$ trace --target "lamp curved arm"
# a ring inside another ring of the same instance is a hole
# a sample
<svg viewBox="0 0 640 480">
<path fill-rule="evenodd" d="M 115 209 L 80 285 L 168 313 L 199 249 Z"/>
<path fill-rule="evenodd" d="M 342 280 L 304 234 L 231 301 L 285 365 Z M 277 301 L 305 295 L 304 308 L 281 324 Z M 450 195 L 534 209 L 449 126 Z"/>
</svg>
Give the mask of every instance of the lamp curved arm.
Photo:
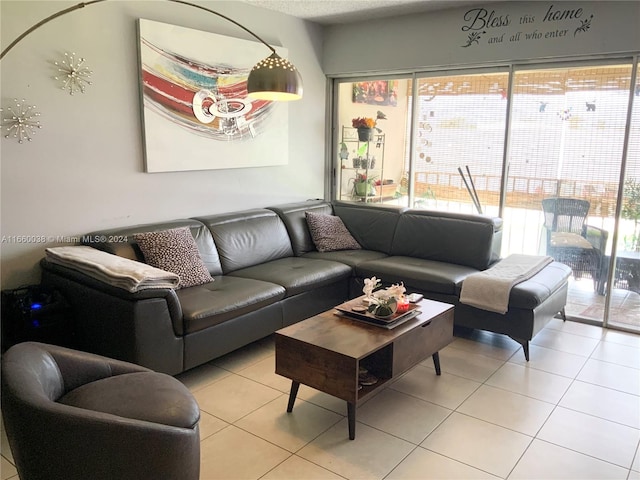
<svg viewBox="0 0 640 480">
<path fill-rule="evenodd" d="M 104 2 L 108 0 L 90 0 L 92 1 L 82 2 L 75 5 L 59 11 L 47 17 L 35 24 L 20 35 L 6 48 L 0 53 L 0 60 L 16 45 L 23 39 L 31 33 L 40 27 L 59 17 L 93 4 Z M 222 18 L 234 24 L 248 33 L 258 40 L 271 50 L 275 54 L 276 50 L 259 36 L 238 22 L 225 15 L 205 7 L 181 0 L 166 0 L 172 3 L 177 3 L 203 10 Z"/>
<path fill-rule="evenodd" d="M 182 0 L 166 0 L 172 3 L 176 3 L 202 10 L 227 20 L 248 33 L 272 51 L 271 55 L 254 66 L 249 75 L 247 82 L 248 95 L 252 98 L 273 101 L 282 101 L 297 100 L 302 98 L 302 80 L 296 68 L 289 62 L 279 56 L 274 48 L 256 34 L 238 22 L 223 14 L 211 9 Z M 57 18 L 71 12 L 94 4 L 103 2 L 108 0 L 91 0 L 86 2 L 82 2 L 55 13 L 37 23 L 18 36 L 0 55 L 0 60 L 17 44 L 28 35 L 40 27 Z"/>
</svg>

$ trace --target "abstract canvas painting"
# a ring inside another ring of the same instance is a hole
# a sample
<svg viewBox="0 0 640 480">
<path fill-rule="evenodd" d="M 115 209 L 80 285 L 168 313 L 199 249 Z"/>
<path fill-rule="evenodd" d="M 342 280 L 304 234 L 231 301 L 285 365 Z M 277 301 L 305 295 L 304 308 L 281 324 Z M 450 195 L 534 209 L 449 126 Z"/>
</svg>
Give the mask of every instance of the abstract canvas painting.
<svg viewBox="0 0 640 480">
<path fill-rule="evenodd" d="M 282 103 L 249 99 L 247 95 L 247 78 L 252 66 L 271 52 L 260 43 L 147 20 L 139 19 L 139 51 L 145 154 L 145 171 L 150 172 L 243 168 L 286 164 L 288 159 L 288 106 Z M 285 49 L 275 48 L 282 57 L 288 56 Z"/>
</svg>

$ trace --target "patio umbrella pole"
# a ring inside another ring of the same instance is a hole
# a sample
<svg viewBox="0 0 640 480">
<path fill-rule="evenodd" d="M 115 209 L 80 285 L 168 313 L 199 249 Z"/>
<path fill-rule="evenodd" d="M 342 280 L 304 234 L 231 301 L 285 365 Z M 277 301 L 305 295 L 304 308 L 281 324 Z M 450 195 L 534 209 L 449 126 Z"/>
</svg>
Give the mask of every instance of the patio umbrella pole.
<svg viewBox="0 0 640 480">
<path fill-rule="evenodd" d="M 482 214 L 482 210 L 481 203 L 474 184 L 468 165 L 466 166 L 465 166 L 469 177 L 469 181 L 471 185 L 475 199 L 476 199 L 475 203 L 479 213 Z"/>
<path fill-rule="evenodd" d="M 481 210 L 477 200 L 470 188 L 468 183 L 461 168 L 459 167 L 458 166 L 458 170 L 461 176 L 467 190 L 475 206 L 479 213 L 481 213 Z"/>
</svg>

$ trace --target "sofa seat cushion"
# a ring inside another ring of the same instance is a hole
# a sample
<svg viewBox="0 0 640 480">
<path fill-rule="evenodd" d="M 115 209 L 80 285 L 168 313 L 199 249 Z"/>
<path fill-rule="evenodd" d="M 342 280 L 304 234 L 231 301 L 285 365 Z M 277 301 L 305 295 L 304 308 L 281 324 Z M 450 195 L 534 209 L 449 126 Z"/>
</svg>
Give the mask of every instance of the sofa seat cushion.
<svg viewBox="0 0 640 480">
<path fill-rule="evenodd" d="M 286 297 L 292 296 L 340 281 L 351 276 L 352 270 L 350 266 L 337 262 L 318 259 L 295 257 L 287 257 L 232 272 L 229 276 L 256 279 L 281 285 L 286 289 Z"/>
<path fill-rule="evenodd" d="M 182 428 L 195 428 L 200 418 L 199 408 L 194 398 L 187 388 L 178 380 L 168 375 L 155 372 L 135 372 L 108 377 L 85 384 L 67 393 L 58 399 L 59 403 L 88 410 L 100 412 L 126 418 L 146 421 L 159 424 Z"/>
<path fill-rule="evenodd" d="M 370 250 L 357 249 L 359 250 L 346 250 L 330 252 L 322 252 L 314 251 L 304 254 L 304 258 L 311 258 L 335 261 L 346 264 L 353 268 L 361 263 L 373 260 L 376 260 L 388 257 L 388 255 L 382 252 Z"/>
<path fill-rule="evenodd" d="M 365 278 L 376 276 L 385 284 L 390 284 L 403 282 L 409 292 L 416 290 L 451 295 L 458 295 L 463 281 L 467 276 L 478 271 L 471 267 L 418 258 L 399 256 L 394 256 L 386 258 L 364 262 L 356 266 L 356 273 L 358 277 Z"/>
<path fill-rule="evenodd" d="M 215 282 L 176 291 L 182 308 L 184 327 L 184 332 L 189 334 L 226 321 L 277 302 L 285 297 L 285 289 L 279 285 L 249 278 L 241 278 L 230 276 L 215 276 Z"/>
<path fill-rule="evenodd" d="M 571 268 L 562 263 L 557 262 L 553 262 L 538 273 L 529 279 L 514 286 L 511 290 L 509 300 L 509 308 L 520 308 L 529 310 L 534 309 L 546 300 L 554 292 L 560 288 L 567 282 L 571 272 Z"/>
</svg>

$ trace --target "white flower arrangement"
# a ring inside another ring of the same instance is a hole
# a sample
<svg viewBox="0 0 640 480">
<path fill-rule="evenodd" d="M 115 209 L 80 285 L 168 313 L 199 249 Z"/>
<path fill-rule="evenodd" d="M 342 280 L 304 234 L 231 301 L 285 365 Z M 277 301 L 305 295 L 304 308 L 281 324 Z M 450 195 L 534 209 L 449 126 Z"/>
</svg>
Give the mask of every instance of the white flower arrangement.
<svg viewBox="0 0 640 480">
<path fill-rule="evenodd" d="M 386 289 L 387 294 L 393 297 L 400 303 L 404 302 L 404 295 L 406 291 L 403 282 L 400 284 L 394 284 L 390 287 Z"/>
<path fill-rule="evenodd" d="M 369 278 L 364 278 L 364 284 L 363 291 L 367 299 L 373 298 L 373 291 L 382 286 L 381 281 L 375 277 Z"/>
<path fill-rule="evenodd" d="M 365 295 L 365 301 L 369 303 L 368 311 L 379 316 L 388 316 L 394 314 L 398 304 L 404 302 L 404 294 L 406 290 L 403 283 L 393 285 L 384 290 L 380 290 L 374 293 L 375 290 L 381 287 L 381 281 L 375 277 L 368 279 L 364 279 L 364 284 L 363 291 Z"/>
</svg>

